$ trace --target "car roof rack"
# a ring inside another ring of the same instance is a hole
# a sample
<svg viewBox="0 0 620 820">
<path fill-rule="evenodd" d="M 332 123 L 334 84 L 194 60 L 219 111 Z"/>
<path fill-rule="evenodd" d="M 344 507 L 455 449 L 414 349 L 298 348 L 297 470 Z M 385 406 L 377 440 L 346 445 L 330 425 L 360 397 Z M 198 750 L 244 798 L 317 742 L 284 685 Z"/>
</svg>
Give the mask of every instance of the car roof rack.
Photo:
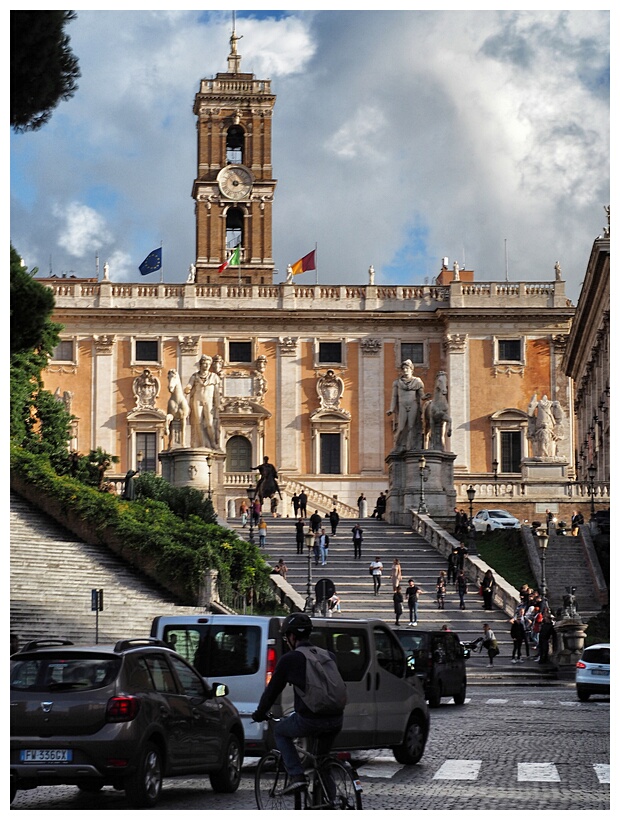
<svg viewBox="0 0 620 820">
<path fill-rule="evenodd" d="M 160 639 L 148 637 L 150 638 L 145 638 L 123 639 L 118 641 L 114 646 L 114 652 L 122 652 L 129 649 L 147 646 L 162 647 L 170 649 L 170 645 Z"/>
<path fill-rule="evenodd" d="M 27 642 L 24 646 L 19 649 L 19 653 L 45 648 L 51 648 L 61 646 L 72 646 L 74 645 L 72 641 L 64 639 L 39 639 Z"/>
</svg>

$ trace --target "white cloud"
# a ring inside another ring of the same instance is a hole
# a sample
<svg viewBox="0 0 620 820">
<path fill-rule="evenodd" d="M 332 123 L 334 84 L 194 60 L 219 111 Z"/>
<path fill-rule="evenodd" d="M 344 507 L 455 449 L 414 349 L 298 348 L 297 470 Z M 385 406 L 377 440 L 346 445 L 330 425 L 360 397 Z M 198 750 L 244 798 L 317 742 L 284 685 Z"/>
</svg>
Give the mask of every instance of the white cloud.
<svg viewBox="0 0 620 820">
<path fill-rule="evenodd" d="M 58 205 L 53 208 L 54 215 L 60 219 L 63 224 L 59 231 L 58 242 L 59 246 L 75 257 L 83 257 L 98 251 L 106 244 L 112 242 L 112 236 L 107 228 L 103 217 L 90 207 L 73 201 L 65 207 Z"/>
</svg>

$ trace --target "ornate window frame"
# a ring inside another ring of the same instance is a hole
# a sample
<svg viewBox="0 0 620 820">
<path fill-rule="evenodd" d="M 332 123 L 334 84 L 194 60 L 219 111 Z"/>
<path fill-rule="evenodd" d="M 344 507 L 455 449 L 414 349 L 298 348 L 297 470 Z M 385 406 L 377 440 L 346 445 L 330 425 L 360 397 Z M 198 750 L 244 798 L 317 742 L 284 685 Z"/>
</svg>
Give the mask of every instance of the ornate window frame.
<svg viewBox="0 0 620 820">
<path fill-rule="evenodd" d="M 429 368 L 429 348 L 427 339 L 400 339 L 397 344 L 397 351 L 398 355 L 397 360 L 397 368 L 407 358 L 403 352 L 403 345 L 408 344 L 421 344 L 422 346 L 423 357 L 421 362 L 413 362 L 415 368 Z"/>
<path fill-rule="evenodd" d="M 323 336 L 319 337 L 315 337 L 313 341 L 313 353 L 314 369 L 339 368 L 341 371 L 347 368 L 347 338 L 343 336 L 339 337 L 328 337 Z M 339 343 L 341 346 L 341 354 L 340 361 L 320 361 L 320 345 L 323 343 Z"/>
<path fill-rule="evenodd" d="M 522 460 L 528 457 L 528 442 L 527 438 L 528 422 L 528 418 L 527 413 L 516 408 L 506 408 L 502 410 L 497 411 L 490 416 L 491 438 L 491 461 L 498 461 L 498 474 L 513 476 L 522 474 L 520 473 L 502 473 L 501 468 L 502 461 L 501 444 L 501 432 L 520 432 L 521 436 L 521 446 Z"/>
<path fill-rule="evenodd" d="M 163 336 L 159 335 L 150 337 L 146 335 L 141 334 L 130 336 L 131 348 L 131 360 L 130 365 L 133 367 L 151 366 L 152 367 L 162 367 L 163 340 Z M 141 359 L 137 357 L 136 343 L 141 341 L 150 342 L 157 342 L 157 359 Z"/>
</svg>

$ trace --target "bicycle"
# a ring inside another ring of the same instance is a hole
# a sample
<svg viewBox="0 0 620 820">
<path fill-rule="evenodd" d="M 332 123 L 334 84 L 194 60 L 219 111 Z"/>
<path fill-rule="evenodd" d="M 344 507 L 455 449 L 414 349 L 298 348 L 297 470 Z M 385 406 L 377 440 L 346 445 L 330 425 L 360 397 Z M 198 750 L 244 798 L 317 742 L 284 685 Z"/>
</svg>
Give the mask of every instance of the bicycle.
<svg viewBox="0 0 620 820">
<path fill-rule="evenodd" d="M 295 747 L 306 769 L 307 785 L 288 794 L 282 794 L 289 781 L 280 752 L 274 749 L 263 756 L 258 763 L 255 776 L 255 797 L 258 810 L 318 810 L 322 809 L 351 810 L 362 810 L 361 783 L 350 763 L 331 754 L 319 757 L 315 754 L 316 738 L 308 738 L 312 743 L 312 752 L 296 743 Z M 270 720 L 278 720 L 270 716 Z"/>
</svg>

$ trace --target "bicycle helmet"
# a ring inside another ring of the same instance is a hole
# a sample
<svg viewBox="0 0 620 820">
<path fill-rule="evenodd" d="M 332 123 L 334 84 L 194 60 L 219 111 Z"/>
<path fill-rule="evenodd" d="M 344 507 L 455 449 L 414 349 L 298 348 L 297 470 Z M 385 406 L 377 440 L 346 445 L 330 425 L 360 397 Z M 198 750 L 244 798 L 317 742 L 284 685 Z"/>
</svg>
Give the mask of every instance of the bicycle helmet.
<svg viewBox="0 0 620 820">
<path fill-rule="evenodd" d="M 281 635 L 285 635 L 288 633 L 292 633 L 302 639 L 310 636 L 312 629 L 312 622 L 309 616 L 302 612 L 298 613 L 294 613 L 286 617 L 283 623 L 281 631 Z"/>
</svg>

